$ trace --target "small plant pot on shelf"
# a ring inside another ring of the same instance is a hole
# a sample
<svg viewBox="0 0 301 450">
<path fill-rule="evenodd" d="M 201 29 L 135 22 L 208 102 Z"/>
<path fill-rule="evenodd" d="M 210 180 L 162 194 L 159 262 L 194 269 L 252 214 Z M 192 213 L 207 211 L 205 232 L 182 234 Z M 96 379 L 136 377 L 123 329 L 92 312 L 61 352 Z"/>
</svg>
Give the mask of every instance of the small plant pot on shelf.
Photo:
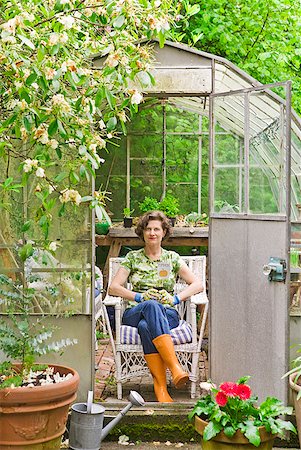
<svg viewBox="0 0 301 450">
<path fill-rule="evenodd" d="M 133 217 L 124 217 L 123 222 L 125 228 L 131 228 L 133 224 Z"/>
<path fill-rule="evenodd" d="M 101 235 L 106 235 L 108 233 L 110 226 L 110 224 L 106 221 L 95 222 L 95 230 L 96 234 Z"/>
<path fill-rule="evenodd" d="M 260 434 L 261 442 L 259 446 L 260 447 L 256 447 L 248 441 L 248 439 L 238 430 L 232 438 L 227 437 L 222 431 L 216 436 L 208 441 L 201 440 L 202 450 L 253 450 L 256 448 L 263 450 L 272 450 L 275 436 L 269 433 L 267 433 L 264 427 L 260 427 Z M 202 436 L 205 428 L 209 423 L 197 416 L 195 416 L 195 428 L 198 433 Z"/>
<path fill-rule="evenodd" d="M 170 217 L 168 218 L 172 227 L 174 227 L 176 222 L 176 217 Z"/>
<path fill-rule="evenodd" d="M 29 387 L 5 388 L 0 390 L 0 428 L 1 432 L 0 441 L 0 450 L 60 450 L 61 438 L 65 430 L 70 405 L 75 401 L 79 382 L 79 375 L 75 370 L 68 367 L 54 365 L 54 369 L 61 375 L 66 375 L 71 373 L 72 377 L 61 382 L 39 386 Z"/>
</svg>

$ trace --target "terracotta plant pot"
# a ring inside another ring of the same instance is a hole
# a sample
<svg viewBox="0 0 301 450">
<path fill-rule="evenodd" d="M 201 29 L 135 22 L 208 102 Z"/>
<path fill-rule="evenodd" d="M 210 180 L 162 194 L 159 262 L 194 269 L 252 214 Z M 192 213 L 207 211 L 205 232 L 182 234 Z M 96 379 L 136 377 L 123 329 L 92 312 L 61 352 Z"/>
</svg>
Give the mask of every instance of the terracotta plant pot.
<svg viewBox="0 0 301 450">
<path fill-rule="evenodd" d="M 272 450 L 275 436 L 269 433 L 267 433 L 264 427 L 260 427 L 261 444 L 257 447 L 250 443 L 244 435 L 238 430 L 233 437 L 229 438 L 222 432 L 215 437 L 208 441 L 202 440 L 202 450 L 253 450 L 257 448 L 263 450 Z M 208 423 L 197 416 L 195 416 L 195 428 L 198 433 L 202 436 L 205 428 Z"/>
<path fill-rule="evenodd" d="M 294 405 L 298 434 L 300 446 L 301 446 L 301 397 L 298 401 L 297 398 L 298 394 L 301 390 L 301 386 L 300 385 L 295 383 L 294 381 L 296 376 L 296 373 L 294 373 L 290 375 L 289 380 L 290 387 L 292 390 Z"/>
<path fill-rule="evenodd" d="M 79 375 L 75 370 L 68 367 L 54 365 L 56 371 L 62 374 L 72 373 L 73 377 L 60 383 L 52 384 L 43 386 L 29 387 L 7 388 L 0 390 L 0 450 L 56 450 L 60 449 L 61 438 L 65 430 L 70 404 L 74 402 L 79 383 Z"/>
</svg>

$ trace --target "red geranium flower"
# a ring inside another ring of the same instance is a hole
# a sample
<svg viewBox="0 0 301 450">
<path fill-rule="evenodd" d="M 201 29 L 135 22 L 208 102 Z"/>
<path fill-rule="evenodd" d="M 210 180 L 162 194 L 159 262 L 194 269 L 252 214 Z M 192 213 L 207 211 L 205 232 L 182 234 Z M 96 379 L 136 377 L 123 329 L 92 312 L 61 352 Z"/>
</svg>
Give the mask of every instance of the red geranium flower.
<svg viewBox="0 0 301 450">
<path fill-rule="evenodd" d="M 244 384 L 241 384 L 237 386 L 237 394 L 241 400 L 246 400 L 250 398 L 251 394 L 251 390 L 249 386 Z"/>
<path fill-rule="evenodd" d="M 216 395 L 216 402 L 218 405 L 223 407 L 224 406 L 227 404 L 228 399 L 225 393 L 221 391 L 219 391 Z"/>
<path fill-rule="evenodd" d="M 238 386 L 236 383 L 232 382 L 225 382 L 220 385 L 220 390 L 228 397 L 234 397 L 238 395 L 237 390 Z"/>
</svg>

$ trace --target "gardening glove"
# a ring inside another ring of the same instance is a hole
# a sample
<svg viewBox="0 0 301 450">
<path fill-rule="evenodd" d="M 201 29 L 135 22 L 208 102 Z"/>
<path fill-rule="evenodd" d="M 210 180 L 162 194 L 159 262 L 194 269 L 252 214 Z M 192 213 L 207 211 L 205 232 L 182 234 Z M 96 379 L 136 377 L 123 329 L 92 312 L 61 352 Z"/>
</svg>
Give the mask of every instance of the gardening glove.
<svg viewBox="0 0 301 450">
<path fill-rule="evenodd" d="M 143 294 L 139 293 L 136 293 L 134 299 L 137 303 L 139 303 L 143 301 L 144 299 L 144 298 Z"/>
<path fill-rule="evenodd" d="M 173 298 L 173 306 L 175 306 L 179 304 L 181 300 L 180 299 L 176 293 Z"/>
<path fill-rule="evenodd" d="M 160 295 L 161 295 L 160 302 L 161 303 L 164 305 L 168 305 L 173 306 L 174 299 L 172 295 L 167 292 L 167 291 L 163 289 L 159 291 Z"/>
<path fill-rule="evenodd" d="M 143 297 L 145 301 L 150 300 L 156 300 L 160 302 L 160 298 L 161 298 L 160 292 L 156 289 L 153 288 L 148 290 L 143 294 Z"/>
</svg>

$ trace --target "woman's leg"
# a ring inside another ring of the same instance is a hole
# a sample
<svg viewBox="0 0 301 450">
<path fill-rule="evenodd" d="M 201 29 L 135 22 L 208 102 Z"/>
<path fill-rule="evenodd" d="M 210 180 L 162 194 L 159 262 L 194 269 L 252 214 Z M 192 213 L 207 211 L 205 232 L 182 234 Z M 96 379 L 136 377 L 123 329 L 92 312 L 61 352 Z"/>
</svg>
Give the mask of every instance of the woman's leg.
<svg viewBox="0 0 301 450">
<path fill-rule="evenodd" d="M 177 326 L 179 322 L 178 314 L 176 310 L 172 309 L 166 309 L 155 301 L 148 301 L 138 305 L 131 309 L 125 311 L 123 318 L 123 324 L 137 327 L 142 342 L 145 359 L 154 380 L 154 389 L 156 397 L 159 402 L 173 402 L 167 390 L 166 379 L 166 368 L 165 364 L 152 341 L 154 337 L 163 334 L 169 333 L 171 329 Z"/>
<path fill-rule="evenodd" d="M 173 329 L 177 316 L 177 312 L 175 311 L 171 314 L 167 313 L 163 305 L 154 300 L 150 300 L 141 303 L 132 308 L 125 311 L 122 320 L 122 324 L 132 326 L 137 328 L 142 342 L 144 353 L 157 353 L 156 348 L 152 342 L 154 338 L 160 335 L 170 333 L 170 328 L 169 321 Z"/>
</svg>

